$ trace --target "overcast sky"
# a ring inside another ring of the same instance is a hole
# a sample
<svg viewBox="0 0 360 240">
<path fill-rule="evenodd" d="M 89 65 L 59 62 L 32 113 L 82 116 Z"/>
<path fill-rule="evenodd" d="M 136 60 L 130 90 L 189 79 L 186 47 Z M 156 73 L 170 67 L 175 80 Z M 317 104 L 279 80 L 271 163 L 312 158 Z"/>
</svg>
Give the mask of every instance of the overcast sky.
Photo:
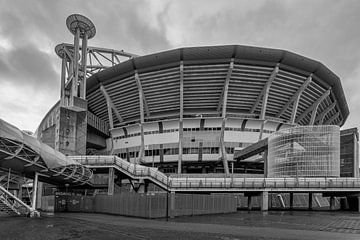
<svg viewBox="0 0 360 240">
<path fill-rule="evenodd" d="M 96 36 L 90 40 L 89 45 L 123 50 L 141 55 L 180 47 L 204 45 L 235 44 L 258 46 L 285 49 L 322 62 L 340 77 L 350 110 L 350 115 L 344 127 L 360 127 L 360 0 L 322 0 L 255 1 L 183 0 L 179 1 L 155 0 L 142 1 L 128 0 L 87 1 L 15 0 L 0 0 L 0 117 L 22 129 L 35 131 L 42 118 L 59 98 L 60 72 L 61 62 L 53 50 L 58 43 L 73 41 L 73 36 L 67 29 L 65 23 L 67 16 L 73 13 L 83 14 L 93 21 L 97 30 Z"/>
</svg>

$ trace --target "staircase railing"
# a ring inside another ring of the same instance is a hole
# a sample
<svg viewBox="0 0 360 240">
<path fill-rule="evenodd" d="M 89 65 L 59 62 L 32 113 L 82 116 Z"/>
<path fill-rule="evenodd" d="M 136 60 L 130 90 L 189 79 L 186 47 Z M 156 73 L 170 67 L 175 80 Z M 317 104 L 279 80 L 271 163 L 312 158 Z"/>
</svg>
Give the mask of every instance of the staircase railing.
<svg viewBox="0 0 360 240">
<path fill-rule="evenodd" d="M 32 208 L 23 202 L 18 198 L 11 193 L 12 192 L 7 191 L 4 187 L 0 186 L 0 201 L 15 213 L 18 215 L 24 215 L 35 216 L 39 216 L 39 212 L 36 210 Z"/>
</svg>

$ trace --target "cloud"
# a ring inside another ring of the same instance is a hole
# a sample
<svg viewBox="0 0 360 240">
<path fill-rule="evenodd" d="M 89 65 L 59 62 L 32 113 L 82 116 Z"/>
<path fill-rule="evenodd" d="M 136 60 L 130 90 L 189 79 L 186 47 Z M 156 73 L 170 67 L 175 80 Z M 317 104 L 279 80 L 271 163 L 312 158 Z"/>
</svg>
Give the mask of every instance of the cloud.
<svg viewBox="0 0 360 240">
<path fill-rule="evenodd" d="M 61 42 L 73 42 L 73 37 L 67 29 L 65 23 L 66 17 L 73 13 L 79 13 L 91 18 L 97 29 L 97 35 L 89 41 L 89 45 L 117 49 L 142 55 L 178 47 L 221 44 L 239 44 L 271 47 L 289 50 L 320 61 L 341 77 L 351 113 L 348 121 L 351 126 L 359 126 L 360 113 L 358 105 L 360 55 L 360 30 L 357 25 L 360 21 L 360 2 L 356 0 L 309 0 L 287 1 L 273 0 L 244 1 L 230 0 L 226 1 L 206 0 L 191 1 L 149 0 L 138 1 L 126 0 L 53 1 L 43 0 L 13 1 L 0 0 L 0 5 L 5 7 L 0 9 L 0 117 L 5 118 L 23 128 L 35 130 L 41 119 L 58 99 L 61 60 L 54 54 L 54 47 Z"/>
</svg>

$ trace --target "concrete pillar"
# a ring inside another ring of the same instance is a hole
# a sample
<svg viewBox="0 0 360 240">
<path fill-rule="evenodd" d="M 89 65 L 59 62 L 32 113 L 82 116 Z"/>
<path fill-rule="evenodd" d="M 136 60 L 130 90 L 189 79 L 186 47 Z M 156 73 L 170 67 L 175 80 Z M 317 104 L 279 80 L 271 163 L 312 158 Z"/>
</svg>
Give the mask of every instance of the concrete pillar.
<svg viewBox="0 0 360 240">
<path fill-rule="evenodd" d="M 108 179 L 108 195 L 114 195 L 114 168 L 110 167 L 112 168 L 109 168 Z"/>
<path fill-rule="evenodd" d="M 252 196 L 249 195 L 248 198 L 248 211 L 251 211 L 252 207 Z"/>
<path fill-rule="evenodd" d="M 36 171 L 35 174 L 33 182 L 33 186 L 32 201 L 32 206 L 30 206 L 34 209 L 36 208 L 37 196 L 38 179 L 38 174 Z"/>
<path fill-rule="evenodd" d="M 294 209 L 293 208 L 293 202 L 294 198 L 293 200 L 294 194 L 295 193 L 290 193 L 290 210 Z"/>
<path fill-rule="evenodd" d="M 268 202 L 269 198 L 268 200 L 269 195 L 267 191 L 265 191 L 261 193 L 261 211 L 268 211 Z"/>
<path fill-rule="evenodd" d="M 358 196 L 348 196 L 347 199 L 349 210 L 359 212 L 360 214 L 360 197 Z"/>
<path fill-rule="evenodd" d="M 334 210 L 335 208 L 335 198 L 336 197 L 332 196 L 330 198 L 330 210 Z"/>
<path fill-rule="evenodd" d="M 348 199 L 347 197 L 345 198 L 341 198 L 340 200 L 340 204 L 341 210 L 348 210 L 349 208 Z"/>
<path fill-rule="evenodd" d="M 18 195 L 17 195 L 20 200 L 22 200 L 22 183 L 19 183 L 19 188 Z"/>
<path fill-rule="evenodd" d="M 168 208 L 169 208 L 168 213 L 169 211 L 169 216 L 170 218 L 174 218 L 175 216 L 175 192 L 170 192 L 169 197 L 169 201 L 168 199 L 169 203 Z"/>
<path fill-rule="evenodd" d="M 36 207 L 40 209 L 41 209 L 42 203 L 43 186 L 43 182 L 38 182 L 37 193 Z"/>
<path fill-rule="evenodd" d="M 313 194 L 311 193 L 309 193 L 308 202 L 309 206 L 308 209 L 311 210 L 313 209 L 312 198 L 313 200 Z"/>
</svg>

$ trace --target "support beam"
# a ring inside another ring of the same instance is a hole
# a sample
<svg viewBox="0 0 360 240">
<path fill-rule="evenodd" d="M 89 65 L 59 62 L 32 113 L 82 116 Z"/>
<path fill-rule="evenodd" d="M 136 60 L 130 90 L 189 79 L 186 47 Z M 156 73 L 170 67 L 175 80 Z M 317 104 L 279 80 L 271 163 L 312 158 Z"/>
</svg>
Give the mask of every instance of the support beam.
<svg viewBox="0 0 360 240">
<path fill-rule="evenodd" d="M 229 84 L 230 80 L 234 65 L 234 58 L 231 58 L 230 64 L 228 70 L 227 75 L 225 79 L 224 86 L 221 93 L 219 100 L 218 106 L 217 108 L 217 112 L 220 112 L 221 106 L 223 106 L 222 111 L 222 115 L 224 115 L 224 110 L 226 113 L 226 109 L 228 94 Z"/>
<path fill-rule="evenodd" d="M 325 125 L 330 125 L 334 120 L 340 116 L 340 113 L 338 112 L 330 118 L 325 122 Z"/>
<path fill-rule="evenodd" d="M 248 195 L 248 204 L 247 208 L 248 206 L 248 211 L 251 211 L 252 209 L 252 196 L 250 195 Z"/>
<path fill-rule="evenodd" d="M 74 68 L 73 66 L 74 71 L 73 76 L 72 86 L 71 93 L 72 91 L 71 100 L 71 106 L 73 106 L 74 102 L 73 103 L 74 96 L 78 96 L 77 92 L 78 88 L 78 84 L 79 62 L 78 63 L 79 57 L 79 47 L 80 29 L 78 28 L 76 28 L 76 32 L 74 36 L 74 62 L 73 60 Z"/>
<path fill-rule="evenodd" d="M 262 192 L 261 193 L 261 211 L 268 211 L 268 206 L 269 208 L 268 203 L 269 193 L 266 191 Z"/>
<path fill-rule="evenodd" d="M 140 134 L 141 140 L 140 144 L 139 157 L 139 162 L 141 162 L 143 161 L 145 148 L 144 143 L 144 130 L 143 126 L 144 122 L 144 96 L 141 85 L 138 75 L 137 71 L 135 71 L 135 78 L 138 86 L 139 94 L 139 100 L 140 110 L 139 108 L 140 114 Z"/>
<path fill-rule="evenodd" d="M 308 196 L 308 210 L 312 210 L 313 208 L 312 200 L 313 198 L 313 193 L 310 192 Z"/>
<path fill-rule="evenodd" d="M 61 82 L 60 99 L 60 106 L 65 106 L 65 89 L 66 73 L 66 59 L 65 52 L 62 59 L 61 77 Z"/>
<path fill-rule="evenodd" d="M 140 94 L 142 95 L 143 102 L 145 109 L 145 111 L 148 118 L 150 116 L 150 112 L 148 106 L 146 98 L 143 91 L 141 82 L 137 70 L 135 70 L 135 78 L 137 85 L 139 93 Z"/>
<path fill-rule="evenodd" d="M 80 84 L 80 96 L 82 99 L 86 99 L 86 78 L 87 60 L 87 47 L 88 35 L 86 34 L 85 33 L 82 39 L 82 46 L 81 65 L 82 78 Z"/>
<path fill-rule="evenodd" d="M 35 172 L 34 180 L 33 181 L 33 185 L 32 200 L 32 209 L 34 209 L 35 211 L 36 207 L 37 197 L 38 179 L 38 174 L 39 173 Z"/>
<path fill-rule="evenodd" d="M 328 90 L 317 102 L 317 103 L 315 107 L 312 111 L 310 122 L 309 124 L 312 125 L 314 125 L 315 119 L 317 112 L 319 106 L 322 101 L 330 94 L 331 90 Z"/>
<path fill-rule="evenodd" d="M 260 103 L 261 99 L 262 101 L 262 106 L 261 110 L 260 119 L 264 119 L 265 114 L 266 110 L 267 101 L 269 93 L 270 88 L 272 83 L 276 77 L 277 74 L 279 70 L 279 67 L 280 63 L 278 63 L 275 67 L 270 76 L 268 80 L 263 88 L 261 92 L 258 96 L 255 102 L 250 111 L 251 114 L 253 114 L 255 110 Z"/>
<path fill-rule="evenodd" d="M 300 100 L 302 94 L 310 83 L 312 82 L 312 78 L 313 74 L 310 74 L 310 75 L 303 84 L 297 91 L 284 106 L 277 115 L 276 117 L 278 118 L 282 117 L 280 116 L 285 113 L 285 112 L 290 106 L 293 102 L 292 108 L 292 112 L 291 116 L 290 123 L 293 124 L 295 119 L 298 107 L 298 104 Z"/>
<path fill-rule="evenodd" d="M 314 123 L 319 122 L 319 124 L 323 124 L 325 116 L 336 106 L 337 102 L 335 101 L 327 107 L 323 112 L 316 117 L 315 121 L 316 122 Z"/>
<path fill-rule="evenodd" d="M 109 168 L 108 177 L 108 195 L 112 195 L 110 196 L 114 195 L 114 168 L 112 167 Z"/>
<path fill-rule="evenodd" d="M 317 108 L 322 101 L 328 96 L 329 96 L 329 95 L 331 91 L 331 89 L 329 89 L 325 92 L 324 92 L 322 96 L 308 108 L 296 119 L 296 123 L 298 123 L 304 118 L 311 112 L 315 112 L 313 111 L 318 109 Z"/>
<path fill-rule="evenodd" d="M 183 61 L 181 61 L 180 64 L 180 70 L 179 68 L 180 74 L 180 107 L 179 126 L 179 146 L 178 165 L 178 174 L 181 174 L 182 170 L 182 164 L 183 146 L 183 122 L 184 104 L 183 96 L 184 90 L 184 83 L 183 79 L 184 71 Z"/>
<path fill-rule="evenodd" d="M 226 111 L 228 94 L 229 84 L 234 64 L 234 59 L 232 58 L 230 62 L 228 73 L 226 77 L 224 86 L 221 98 L 222 98 L 222 124 L 221 128 L 220 145 L 224 170 L 224 174 L 229 174 L 228 160 L 225 146 L 224 135 L 226 119 Z M 219 107 L 221 106 L 219 101 Z"/>
<path fill-rule="evenodd" d="M 330 210 L 335 210 L 335 197 L 334 196 L 330 196 Z"/>
<path fill-rule="evenodd" d="M 124 121 L 123 120 L 120 114 L 115 106 L 112 101 L 104 86 L 101 83 L 100 87 L 100 90 L 105 98 L 107 103 L 108 108 L 109 118 L 109 124 L 111 125 L 110 120 L 110 114 L 111 116 L 111 121 L 112 119 L 112 114 L 109 113 L 113 111 L 109 111 L 109 110 L 113 110 L 115 115 L 119 121 L 120 122 Z M 109 127 L 113 128 L 113 126 L 111 126 Z"/>
</svg>

